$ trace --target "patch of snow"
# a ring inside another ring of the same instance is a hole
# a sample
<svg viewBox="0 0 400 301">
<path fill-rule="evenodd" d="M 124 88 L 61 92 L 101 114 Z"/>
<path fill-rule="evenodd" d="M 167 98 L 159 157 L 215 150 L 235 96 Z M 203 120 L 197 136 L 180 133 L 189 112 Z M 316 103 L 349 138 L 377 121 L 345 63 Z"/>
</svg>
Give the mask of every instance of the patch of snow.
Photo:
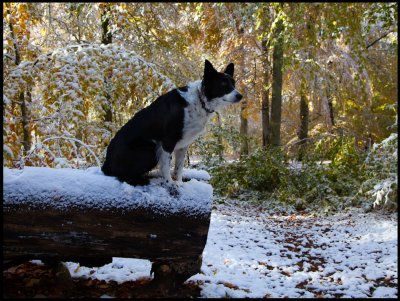
<svg viewBox="0 0 400 301">
<path fill-rule="evenodd" d="M 188 168 L 184 168 L 182 174 L 183 179 L 195 179 L 201 181 L 209 181 L 211 177 L 210 176 L 208 172 L 204 170 L 194 169 Z M 149 175 L 152 177 L 161 177 L 161 175 L 160 170 L 156 169 L 151 171 L 150 170 Z"/>
<path fill-rule="evenodd" d="M 399 291 L 395 288 L 389 287 L 378 287 L 374 292 L 372 297 L 375 298 L 393 298 L 393 296 L 397 296 L 398 292 Z"/>
<path fill-rule="evenodd" d="M 119 283 L 135 280 L 142 278 L 150 278 L 151 263 L 149 260 L 135 259 L 129 258 L 125 258 L 113 257 L 112 262 L 101 267 L 89 267 L 81 266 L 77 263 L 69 262 L 65 262 L 65 264 L 73 278 L 88 278 L 109 281 L 113 280 Z"/>
<path fill-rule="evenodd" d="M 39 265 L 43 265 L 44 263 L 40 260 L 31 260 L 29 261 L 33 264 Z"/>
<path fill-rule="evenodd" d="M 193 169 L 185 169 L 184 167 L 182 175 L 183 178 L 196 179 L 202 181 L 208 181 L 210 180 L 210 176 L 207 172 L 203 170 Z"/>
<path fill-rule="evenodd" d="M 11 149 L 11 148 L 4 144 L 3 145 L 3 152 L 7 153 L 9 156 L 14 157 L 14 155 Z"/>
</svg>

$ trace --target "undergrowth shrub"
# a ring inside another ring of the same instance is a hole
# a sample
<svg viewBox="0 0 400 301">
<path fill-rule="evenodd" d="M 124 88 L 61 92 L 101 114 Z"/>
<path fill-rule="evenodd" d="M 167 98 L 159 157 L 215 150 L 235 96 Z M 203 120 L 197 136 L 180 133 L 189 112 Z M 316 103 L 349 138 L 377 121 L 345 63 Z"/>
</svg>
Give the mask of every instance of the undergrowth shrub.
<svg viewBox="0 0 400 301">
<path fill-rule="evenodd" d="M 216 191 L 218 193 L 232 197 L 238 196 L 239 193 L 245 190 L 253 190 L 261 192 L 272 192 L 285 182 L 287 179 L 288 170 L 282 153 L 278 151 L 265 150 L 261 149 L 257 149 L 251 154 L 231 163 L 226 163 L 209 169 L 212 175 L 211 183 Z"/>
<path fill-rule="evenodd" d="M 190 149 L 192 155 L 200 156 L 202 165 L 209 167 L 217 166 L 224 163 L 226 154 L 234 152 L 239 149 L 244 137 L 239 132 L 236 127 L 232 126 L 229 122 L 221 126 L 215 121 L 210 125 L 206 131 L 206 135 L 202 136 L 194 142 Z"/>
<path fill-rule="evenodd" d="M 359 188 L 365 178 L 366 167 L 365 162 L 365 154 L 357 149 L 353 138 L 343 137 L 337 137 L 333 139 L 322 140 L 310 151 L 304 156 L 302 162 L 297 162 L 297 167 L 293 165 L 294 156 L 290 158 L 278 149 L 258 149 L 248 156 L 243 157 L 232 163 L 226 163 L 210 169 L 212 177 L 211 182 L 217 194 L 228 197 L 239 197 L 244 194 L 248 196 L 253 191 L 251 199 L 265 204 L 273 200 L 277 200 L 283 204 L 290 205 L 299 210 L 315 211 L 321 213 L 331 212 L 353 206 L 360 206 L 362 199 L 356 197 Z"/>
<path fill-rule="evenodd" d="M 308 157 L 312 160 L 326 160 L 330 161 L 331 166 L 334 170 L 343 171 L 349 171 L 356 172 L 365 157 L 364 153 L 361 152 L 356 148 L 355 139 L 354 137 L 338 136 L 330 136 L 319 140 L 316 144 L 311 156 Z"/>
<path fill-rule="evenodd" d="M 398 176 L 397 172 L 398 168 L 398 137 L 397 133 L 392 133 L 389 137 L 378 144 L 375 144 L 365 161 L 365 167 L 364 181 L 360 186 L 357 196 L 365 202 L 365 204 L 371 208 L 383 208 L 389 210 L 397 210 L 398 184 Z"/>
</svg>

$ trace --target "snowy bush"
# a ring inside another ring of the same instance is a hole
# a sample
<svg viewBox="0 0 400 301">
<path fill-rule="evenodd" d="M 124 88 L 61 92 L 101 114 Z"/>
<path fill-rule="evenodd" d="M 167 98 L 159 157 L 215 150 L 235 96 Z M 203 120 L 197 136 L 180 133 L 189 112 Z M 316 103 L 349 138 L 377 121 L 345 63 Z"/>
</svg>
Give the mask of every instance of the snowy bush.
<svg viewBox="0 0 400 301">
<path fill-rule="evenodd" d="M 11 70 L 3 83 L 4 95 L 3 93 L 4 123 L 8 126 L 3 129 L 5 162 L 8 166 L 23 165 L 46 166 L 72 166 L 77 167 L 73 160 L 85 161 L 88 166 L 96 164 L 95 158 L 100 156 L 116 131 L 132 117 L 134 113 L 156 99 L 159 95 L 174 87 L 172 81 L 158 71 L 156 66 L 135 53 L 115 44 L 104 45 L 90 44 L 78 44 L 56 49 L 52 53 L 40 55 L 35 61 L 25 61 Z M 31 148 L 29 154 L 22 154 L 22 141 L 16 134 L 20 119 L 29 118 L 28 129 L 32 138 Z M 20 101 L 21 93 L 25 98 L 28 116 L 24 116 L 11 104 Z M 94 156 L 89 147 L 80 147 L 92 145 Z M 68 139 L 55 139 L 55 137 L 65 137 Z M 41 148 L 35 147 L 40 144 L 44 146 Z M 104 117 L 109 113 L 108 120 Z M 48 143 L 42 143 L 47 139 Z"/>
<path fill-rule="evenodd" d="M 391 135 L 380 143 L 374 145 L 370 153 L 365 161 L 365 180 L 360 187 L 358 195 L 364 198 L 367 206 L 390 209 L 397 209 L 398 181 L 397 169 L 398 161 L 398 133 L 392 133 Z"/>
</svg>

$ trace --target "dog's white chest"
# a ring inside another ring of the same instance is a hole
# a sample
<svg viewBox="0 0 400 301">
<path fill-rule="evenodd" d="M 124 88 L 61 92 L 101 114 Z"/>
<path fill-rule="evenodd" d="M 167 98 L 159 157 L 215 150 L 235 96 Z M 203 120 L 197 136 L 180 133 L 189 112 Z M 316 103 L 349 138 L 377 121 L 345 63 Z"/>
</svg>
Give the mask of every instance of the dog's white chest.
<svg viewBox="0 0 400 301">
<path fill-rule="evenodd" d="M 185 109 L 184 116 L 184 126 L 182 132 L 182 139 L 177 142 L 175 149 L 179 149 L 187 146 L 193 142 L 204 130 L 207 123 L 210 117 L 202 111 L 201 107 L 194 105 L 190 105 Z"/>
</svg>

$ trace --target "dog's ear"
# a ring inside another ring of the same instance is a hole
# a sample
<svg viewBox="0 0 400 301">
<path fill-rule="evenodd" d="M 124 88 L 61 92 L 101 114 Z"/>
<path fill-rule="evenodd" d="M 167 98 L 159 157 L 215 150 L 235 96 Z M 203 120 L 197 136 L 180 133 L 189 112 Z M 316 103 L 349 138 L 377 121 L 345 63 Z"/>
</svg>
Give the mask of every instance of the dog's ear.
<svg viewBox="0 0 400 301">
<path fill-rule="evenodd" d="M 226 68 L 224 72 L 225 73 L 231 76 L 232 77 L 233 77 L 234 71 L 234 64 L 232 63 L 230 63 Z"/>
<path fill-rule="evenodd" d="M 206 58 L 205 62 L 204 75 L 204 77 L 207 77 L 207 75 L 211 75 L 217 72 L 209 61 Z"/>
</svg>

